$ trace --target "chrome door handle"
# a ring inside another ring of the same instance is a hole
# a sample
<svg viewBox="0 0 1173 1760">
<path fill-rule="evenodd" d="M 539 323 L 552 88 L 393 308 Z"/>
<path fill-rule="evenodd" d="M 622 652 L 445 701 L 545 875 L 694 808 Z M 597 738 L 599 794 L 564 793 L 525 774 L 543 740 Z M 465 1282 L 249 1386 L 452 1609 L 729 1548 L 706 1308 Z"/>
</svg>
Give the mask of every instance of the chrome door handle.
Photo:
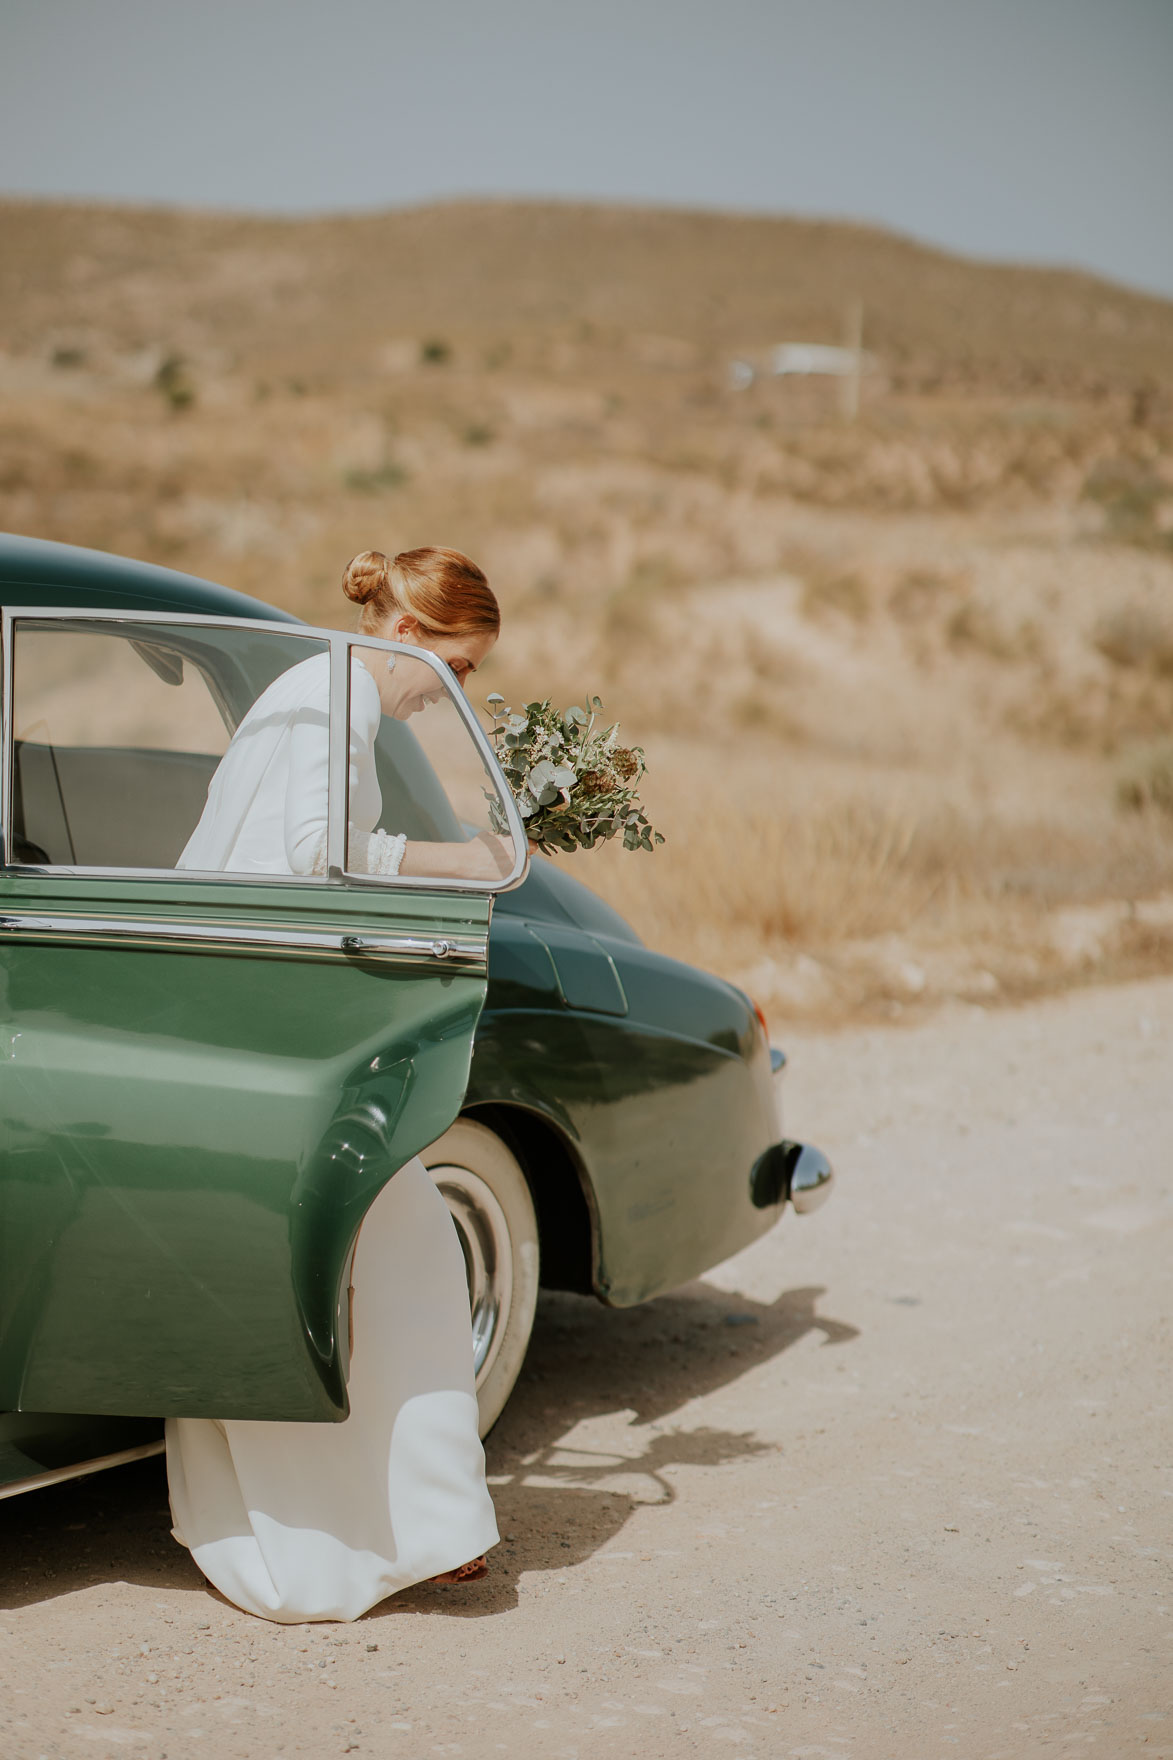
<svg viewBox="0 0 1173 1760">
<path fill-rule="evenodd" d="M 390 956 L 431 958 L 456 963 L 465 963 L 485 957 L 486 949 L 485 944 L 463 939 L 415 937 L 411 936 L 379 937 L 343 935 L 342 948 L 346 953 L 364 957 Z"/>
</svg>

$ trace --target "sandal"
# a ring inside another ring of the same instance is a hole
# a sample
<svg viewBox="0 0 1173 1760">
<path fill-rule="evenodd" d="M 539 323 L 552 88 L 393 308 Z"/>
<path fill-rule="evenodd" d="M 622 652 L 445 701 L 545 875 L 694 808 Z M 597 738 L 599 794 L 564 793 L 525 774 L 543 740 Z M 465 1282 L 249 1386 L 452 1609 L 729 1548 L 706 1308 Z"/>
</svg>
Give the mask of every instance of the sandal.
<svg viewBox="0 0 1173 1760">
<path fill-rule="evenodd" d="M 474 1559 L 453 1570 L 439 1574 L 428 1580 L 431 1583 L 443 1586 L 450 1585 L 460 1585 L 481 1580 L 488 1575 L 488 1563 L 485 1554 Z"/>
</svg>

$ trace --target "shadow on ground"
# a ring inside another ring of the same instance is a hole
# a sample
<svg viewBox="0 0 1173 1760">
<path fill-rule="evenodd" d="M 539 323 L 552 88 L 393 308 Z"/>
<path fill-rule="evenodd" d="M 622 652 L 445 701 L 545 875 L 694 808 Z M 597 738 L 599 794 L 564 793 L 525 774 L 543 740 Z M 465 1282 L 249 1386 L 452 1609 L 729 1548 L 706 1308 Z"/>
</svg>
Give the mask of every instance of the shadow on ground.
<svg viewBox="0 0 1173 1760">
<path fill-rule="evenodd" d="M 203 1591 L 204 1579 L 187 1552 L 171 1538 L 165 1467 L 160 1457 L 0 1502 L 0 1608 L 10 1610 L 121 1580 L 161 1590 L 186 1589 Z"/>
<path fill-rule="evenodd" d="M 541 1297 L 531 1349 L 514 1395 L 485 1447 L 502 1540 L 490 1579 L 477 1590 L 443 1591 L 420 1589 L 401 1594 L 370 1617 L 401 1611 L 433 1611 L 475 1617 L 499 1612 L 516 1603 L 518 1579 L 527 1572 L 560 1569 L 578 1564 L 618 1537 L 635 1508 L 672 1502 L 677 1494 L 671 1476 L 682 1467 L 720 1467 L 781 1450 L 775 1442 L 710 1427 L 675 1427 L 671 1417 L 691 1400 L 712 1393 L 815 1332 L 825 1345 L 845 1344 L 858 1336 L 858 1328 L 819 1315 L 817 1305 L 825 1290 L 813 1286 L 788 1291 L 770 1305 L 697 1283 L 627 1311 L 608 1309 L 590 1298 L 548 1293 Z M 584 1420 L 616 1413 L 628 1414 L 629 1451 L 601 1453 L 559 1440 Z"/>
<path fill-rule="evenodd" d="M 465 1589 L 421 1588 L 399 1595 L 367 1618 L 383 1617 L 400 1610 L 483 1616 L 514 1604 L 519 1577 L 526 1572 L 564 1568 L 584 1560 L 619 1534 L 634 1508 L 675 1498 L 669 1474 L 679 1467 L 720 1467 L 776 1450 L 776 1443 L 708 1427 L 674 1429 L 665 1420 L 692 1399 L 709 1394 L 789 1348 L 814 1330 L 827 1346 L 849 1342 L 858 1329 L 817 1314 L 821 1288 L 792 1289 L 767 1306 L 698 1282 L 635 1309 L 611 1310 L 586 1297 L 543 1294 L 529 1356 L 512 1401 L 487 1443 L 487 1459 L 502 1537 L 488 1581 Z M 0 1609 L 11 1610 L 114 1582 L 206 1594 L 204 1580 L 187 1552 L 172 1541 L 164 1464 L 161 1457 L 0 1503 Z M 628 1454 L 597 1454 L 559 1446 L 560 1439 L 584 1419 L 626 1412 L 635 1448 Z"/>
</svg>

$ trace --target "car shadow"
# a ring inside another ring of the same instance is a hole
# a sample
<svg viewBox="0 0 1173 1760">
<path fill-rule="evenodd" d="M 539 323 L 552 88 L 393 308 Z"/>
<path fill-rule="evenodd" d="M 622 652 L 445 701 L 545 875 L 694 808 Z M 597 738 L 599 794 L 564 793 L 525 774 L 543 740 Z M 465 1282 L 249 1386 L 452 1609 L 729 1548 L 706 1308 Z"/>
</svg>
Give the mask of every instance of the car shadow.
<svg viewBox="0 0 1173 1760">
<path fill-rule="evenodd" d="M 161 1456 L 0 1501 L 0 1609 L 9 1611 L 113 1582 L 126 1582 L 161 1589 L 203 1590 L 204 1580 L 190 1555 L 172 1539 L 165 1467 Z"/>
<path fill-rule="evenodd" d="M 608 1309 L 592 1298 L 543 1292 L 533 1340 L 517 1389 L 493 1438 L 553 1414 L 543 1389 L 558 1390 L 559 1411 L 568 1410 L 578 1419 L 592 1412 L 631 1408 L 636 1425 L 655 1423 L 691 1399 L 716 1391 L 758 1364 L 774 1358 L 814 1332 L 826 1346 L 846 1343 L 858 1336 L 858 1328 L 821 1315 L 816 1309 L 826 1290 L 820 1286 L 796 1287 L 768 1304 L 697 1281 L 647 1303 L 627 1309 Z"/>
<path fill-rule="evenodd" d="M 701 1426 L 676 1428 L 669 1419 L 690 1401 L 716 1391 L 815 1333 L 825 1347 L 846 1344 L 858 1336 L 858 1328 L 818 1313 L 822 1287 L 794 1288 L 767 1305 L 696 1282 L 646 1304 L 626 1310 L 607 1309 L 591 1298 L 543 1292 L 527 1361 L 506 1411 L 486 1442 L 487 1465 L 502 1538 L 489 1579 L 473 1587 L 441 1590 L 424 1586 L 402 1593 L 365 1616 L 370 1619 L 413 1610 L 482 1618 L 514 1606 L 523 1574 L 573 1567 L 619 1539 L 633 1510 L 676 1500 L 672 1476 L 678 1468 L 725 1466 L 783 1451 L 754 1434 Z M 624 1446 L 599 1453 L 567 1433 L 585 1421 L 613 1414 L 625 1415 Z"/>
<path fill-rule="evenodd" d="M 606 1309 L 591 1298 L 547 1292 L 542 1295 L 529 1354 L 511 1402 L 486 1443 L 487 1466 L 502 1538 L 488 1580 L 461 1588 L 420 1585 L 373 1609 L 366 1620 L 412 1611 L 481 1618 L 515 1605 L 521 1576 L 579 1564 L 618 1538 L 634 1509 L 675 1500 L 671 1476 L 678 1468 L 726 1466 L 780 1451 L 774 1441 L 712 1427 L 676 1428 L 665 1421 L 689 1401 L 713 1392 L 815 1333 L 826 1347 L 844 1344 L 858 1336 L 858 1328 L 819 1314 L 820 1287 L 793 1289 L 767 1305 L 697 1282 L 633 1309 Z M 112 1582 L 199 1593 L 209 1607 L 216 1604 L 191 1556 L 172 1539 L 164 1462 L 158 1458 L 0 1502 L 0 1610 L 10 1611 Z M 612 1414 L 627 1418 L 622 1451 L 599 1453 L 562 1440 L 582 1421 Z"/>
</svg>

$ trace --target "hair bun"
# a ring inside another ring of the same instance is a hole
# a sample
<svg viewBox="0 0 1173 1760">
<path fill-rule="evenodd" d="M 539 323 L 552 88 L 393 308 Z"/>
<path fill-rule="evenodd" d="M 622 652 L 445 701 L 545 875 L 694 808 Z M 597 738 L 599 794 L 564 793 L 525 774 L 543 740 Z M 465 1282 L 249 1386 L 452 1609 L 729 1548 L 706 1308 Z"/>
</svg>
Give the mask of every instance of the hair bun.
<svg viewBox="0 0 1173 1760">
<path fill-rule="evenodd" d="M 344 594 L 355 603 L 364 604 L 375 598 L 388 579 L 389 568 L 388 559 L 382 552 L 367 551 L 358 554 L 349 562 L 344 572 L 342 586 Z"/>
</svg>

